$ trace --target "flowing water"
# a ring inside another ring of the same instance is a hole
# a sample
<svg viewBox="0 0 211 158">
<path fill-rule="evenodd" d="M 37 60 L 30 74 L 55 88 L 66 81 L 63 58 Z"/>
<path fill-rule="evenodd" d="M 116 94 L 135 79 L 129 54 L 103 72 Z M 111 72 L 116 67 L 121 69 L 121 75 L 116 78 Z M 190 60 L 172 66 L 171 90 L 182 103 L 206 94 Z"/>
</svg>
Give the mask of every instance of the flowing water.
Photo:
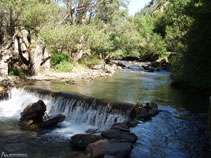
<svg viewBox="0 0 211 158">
<path fill-rule="evenodd" d="M 92 81 L 75 81 L 75 84 L 70 84 L 60 81 L 46 81 L 27 83 L 26 84 L 34 86 L 58 91 L 80 93 L 89 96 L 117 101 L 121 101 L 133 103 L 144 103 L 152 101 L 159 104 L 159 108 L 164 110 L 149 121 L 145 122 L 140 121 L 137 127 L 130 130 L 138 136 L 138 140 L 131 154 L 131 158 L 157 158 L 161 157 L 165 158 L 203 158 L 210 157 L 208 137 L 208 129 L 207 114 L 209 102 L 208 97 L 190 93 L 190 92 L 174 89 L 169 86 L 170 81 L 168 72 L 162 72 L 150 73 L 139 71 L 123 70 L 109 77 L 103 78 L 98 78 Z M 20 88 L 19 89 L 13 88 L 11 99 L 0 102 L 0 152 L 11 153 L 23 153 L 28 155 L 28 157 L 45 158 L 51 158 L 66 157 L 69 153 L 73 152 L 69 143 L 70 137 L 77 133 L 83 133 L 88 129 L 94 129 L 103 130 L 108 128 L 115 122 L 120 122 L 128 119 L 121 111 L 116 110 L 108 114 L 106 108 L 102 106 L 96 107 L 94 101 L 90 106 L 85 102 L 78 101 L 73 99 L 66 99 L 62 97 L 53 98 L 55 97 L 40 95 L 33 92 L 28 92 Z M 60 128 L 53 130 L 45 130 L 37 133 L 19 130 L 18 121 L 21 112 L 30 102 L 35 102 L 39 99 L 44 100 L 49 114 L 53 114 L 62 113 L 66 116 L 66 120 L 60 124 Z"/>
</svg>

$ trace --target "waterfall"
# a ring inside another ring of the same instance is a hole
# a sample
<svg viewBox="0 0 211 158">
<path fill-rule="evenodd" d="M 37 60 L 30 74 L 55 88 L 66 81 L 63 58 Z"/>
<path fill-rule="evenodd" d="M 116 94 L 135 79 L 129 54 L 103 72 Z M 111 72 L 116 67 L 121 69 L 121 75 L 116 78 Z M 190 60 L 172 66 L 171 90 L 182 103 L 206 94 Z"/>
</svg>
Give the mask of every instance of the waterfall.
<svg viewBox="0 0 211 158">
<path fill-rule="evenodd" d="M 38 90 L 34 90 L 21 88 L 13 88 L 11 91 L 11 98 L 8 100 L 4 100 L 0 102 L 0 119 L 14 119 L 18 120 L 20 118 L 20 114 L 27 105 L 31 103 L 36 102 L 40 99 L 43 100 L 47 107 L 47 111 L 48 115 L 62 114 L 66 116 L 65 122 L 61 126 L 65 128 L 77 127 L 81 127 L 78 129 L 79 131 L 82 126 L 83 130 L 90 129 L 90 128 L 95 129 L 101 130 L 108 129 L 112 124 L 128 120 L 127 112 L 125 110 L 124 103 L 122 109 L 115 108 L 119 106 L 119 102 L 117 106 L 110 102 L 106 102 L 106 101 L 84 96 L 67 93 L 49 91 L 41 90 L 43 91 Z M 60 131 L 68 130 L 60 128 Z"/>
</svg>

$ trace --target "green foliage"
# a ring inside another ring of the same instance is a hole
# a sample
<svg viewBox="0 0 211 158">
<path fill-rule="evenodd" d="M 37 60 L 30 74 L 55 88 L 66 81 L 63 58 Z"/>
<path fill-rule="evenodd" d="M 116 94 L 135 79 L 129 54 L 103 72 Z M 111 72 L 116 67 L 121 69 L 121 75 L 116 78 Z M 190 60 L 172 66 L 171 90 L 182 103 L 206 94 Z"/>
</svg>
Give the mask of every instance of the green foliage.
<svg viewBox="0 0 211 158">
<path fill-rule="evenodd" d="M 186 7 L 190 4 L 190 0 L 172 0 L 165 11 L 164 14 L 157 15 L 157 19 L 155 21 L 155 26 L 154 30 L 158 33 L 159 33 L 165 38 L 167 45 L 167 47 L 168 51 L 177 52 L 184 51 L 185 47 L 184 43 L 183 38 L 187 32 L 191 25 L 193 21 L 193 19 L 189 16 L 186 13 L 188 9 L 188 7 Z"/>
<path fill-rule="evenodd" d="M 66 61 L 63 61 L 59 63 L 60 64 L 55 65 L 55 70 L 58 72 L 71 72 L 73 67 L 70 63 Z"/>
<path fill-rule="evenodd" d="M 13 67 L 9 69 L 9 75 L 12 76 L 17 76 L 26 75 L 26 71 L 25 73 L 23 70 L 15 68 L 16 67 Z"/>
<path fill-rule="evenodd" d="M 104 62 L 101 58 L 100 60 L 97 56 L 89 56 L 91 57 L 88 56 L 80 60 L 80 64 L 81 64 L 90 68 L 93 68 L 95 65 L 104 64 Z"/>
<path fill-rule="evenodd" d="M 126 0 L 99 0 L 97 3 L 98 7 L 96 11 L 96 21 L 102 21 L 107 24 L 111 24 L 114 23 L 119 20 L 126 17 L 128 12 L 127 7 L 128 1 Z"/>
<path fill-rule="evenodd" d="M 67 54 L 63 53 L 57 54 L 59 53 L 52 52 L 51 55 L 51 67 L 58 72 L 68 72 L 72 71 L 73 65 L 74 64 L 70 64 L 70 60 Z"/>
<path fill-rule="evenodd" d="M 110 32 L 110 41 L 112 41 L 112 50 L 110 54 L 109 55 L 114 58 L 118 58 L 133 57 L 140 57 L 140 53 L 141 45 L 142 42 L 139 34 L 134 24 L 129 22 L 127 22 L 119 25 L 117 30 L 112 30 L 114 31 Z"/>
<path fill-rule="evenodd" d="M 108 36 L 101 30 L 96 29 L 94 26 L 90 25 L 84 26 L 64 25 L 60 25 L 60 26 L 53 28 L 48 28 L 42 29 L 40 33 L 40 37 L 48 46 L 49 47 L 55 51 L 62 50 L 68 51 L 70 55 L 79 51 L 79 50 L 83 50 L 89 54 L 90 54 L 90 50 L 91 50 L 96 53 L 106 53 L 110 46 L 110 44 L 108 40 Z"/>
<path fill-rule="evenodd" d="M 211 57 L 211 46 L 210 48 L 211 42 L 211 38 L 210 40 L 211 34 L 211 2 L 208 0 L 203 0 L 205 1 L 194 2 L 196 1 L 192 2 L 188 5 L 189 10 L 187 11 L 186 15 L 190 16 L 195 19 L 189 30 L 184 38 L 187 42 L 187 50 L 185 51 L 177 57 L 177 59 L 174 64 L 173 77 L 174 80 L 181 80 L 185 82 L 194 87 L 198 88 L 207 89 L 211 89 L 211 61 L 210 63 Z"/>
<path fill-rule="evenodd" d="M 148 15 L 144 16 L 140 15 L 136 15 L 134 19 L 134 23 L 137 25 L 140 36 L 139 38 L 142 39 L 141 51 L 140 54 L 141 54 L 140 57 L 142 57 L 154 55 L 158 55 L 159 58 L 165 56 L 167 51 L 166 48 L 166 43 L 163 39 L 159 34 L 153 32 L 154 28 L 154 24 L 153 19 L 152 17 Z"/>
<path fill-rule="evenodd" d="M 60 54 L 53 52 L 51 54 L 51 65 L 54 66 L 60 64 L 62 62 L 69 62 L 69 58 L 66 54 L 62 53 Z"/>
<path fill-rule="evenodd" d="M 53 4 L 39 3 L 31 3 L 27 5 L 26 5 L 23 10 L 21 16 L 21 21 L 23 26 L 30 29 L 38 31 L 43 27 L 47 25 L 52 25 L 56 23 L 57 20 L 58 22 L 60 17 L 61 18 L 61 15 L 59 18 L 58 14 L 59 16 L 60 9 L 57 5 Z"/>
<path fill-rule="evenodd" d="M 153 0 L 148 6 L 133 17 L 128 17 L 127 0 L 100 0 L 96 1 L 88 0 L 87 3 L 77 0 L 62 0 L 66 3 L 66 8 L 60 6 L 55 2 L 48 0 L 0 0 L 0 42 L 5 39 L 11 39 L 17 29 L 27 29 L 31 34 L 35 33 L 36 40 L 40 41 L 53 51 L 51 60 L 51 64 L 56 71 L 70 72 L 75 64 L 70 62 L 76 53 L 83 51 L 84 55 L 80 63 L 89 67 L 102 63 L 100 57 L 122 59 L 122 58 L 133 57 L 143 59 L 153 55 L 163 59 L 168 57 L 169 52 L 176 52 L 177 56 L 172 61 L 173 80 L 182 80 L 195 87 L 210 88 L 211 82 L 211 62 L 210 49 L 211 42 L 210 38 L 211 28 L 211 13 L 210 0 L 202 0 L 198 1 L 186 0 L 172 0 L 167 2 L 167 0 Z M 71 16 L 69 8 L 73 7 L 76 8 L 81 6 L 80 2 L 84 4 L 82 11 L 76 11 Z M 9 74 L 14 75 L 23 73 L 15 69 L 11 69 Z M 167 9 L 161 9 L 165 4 Z M 74 15 L 76 19 L 74 22 Z"/>
</svg>

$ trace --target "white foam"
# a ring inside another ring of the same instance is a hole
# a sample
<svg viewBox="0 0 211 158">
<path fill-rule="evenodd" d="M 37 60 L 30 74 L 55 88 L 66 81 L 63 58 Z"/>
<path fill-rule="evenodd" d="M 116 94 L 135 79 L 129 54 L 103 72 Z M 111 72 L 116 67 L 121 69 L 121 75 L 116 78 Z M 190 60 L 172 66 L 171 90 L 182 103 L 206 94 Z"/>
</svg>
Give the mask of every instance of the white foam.
<svg viewBox="0 0 211 158">
<path fill-rule="evenodd" d="M 72 99 L 71 98 L 67 99 L 60 97 L 53 98 L 53 97 L 47 95 L 43 96 L 33 92 L 29 92 L 21 88 L 13 88 L 11 91 L 11 98 L 8 100 L 4 100 L 0 102 L 0 119 L 14 119 L 18 120 L 20 118 L 20 114 L 27 105 L 31 103 L 36 102 L 41 98 L 47 106 L 47 113 L 50 115 L 60 114 L 64 114 L 66 117 L 65 121 L 61 124 L 61 128 L 53 130 L 50 134 L 62 135 L 66 137 L 72 136 L 77 133 L 84 133 L 88 129 L 97 129 L 102 130 L 107 129 L 116 122 L 121 122 L 126 120 L 126 118 L 120 111 L 114 110 L 112 112 L 108 112 L 106 107 L 99 105 L 95 105 L 95 101 L 90 105 L 83 101 Z"/>
</svg>

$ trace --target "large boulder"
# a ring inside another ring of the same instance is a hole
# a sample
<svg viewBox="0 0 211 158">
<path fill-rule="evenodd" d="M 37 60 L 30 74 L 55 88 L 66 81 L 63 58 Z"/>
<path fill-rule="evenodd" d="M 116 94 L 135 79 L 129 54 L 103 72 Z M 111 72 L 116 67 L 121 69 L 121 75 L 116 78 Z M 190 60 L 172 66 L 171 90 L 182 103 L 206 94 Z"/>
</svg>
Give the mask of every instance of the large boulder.
<svg viewBox="0 0 211 158">
<path fill-rule="evenodd" d="M 19 124 L 22 129 L 27 129 L 31 130 L 47 128 L 53 128 L 57 126 L 59 122 L 60 122 L 64 121 L 65 117 L 65 116 L 61 114 L 55 115 L 57 116 L 47 117 L 45 120 L 43 119 L 45 114 L 46 108 L 46 106 L 42 100 L 37 101 L 39 102 L 33 103 L 28 105 L 21 114 L 21 117 L 19 121 Z"/>
<path fill-rule="evenodd" d="M 123 142 L 119 142 L 118 140 L 112 140 L 114 139 L 109 140 L 107 139 L 103 139 L 105 140 L 100 140 L 96 142 L 89 144 L 86 149 L 86 152 L 90 154 L 93 158 L 104 157 L 122 158 L 128 158 L 130 154 L 133 147 L 132 144 Z"/>
<path fill-rule="evenodd" d="M 103 131 L 101 134 L 102 137 L 109 139 L 117 139 L 123 142 L 135 143 L 137 140 L 137 136 L 134 134 L 127 131 L 122 131 L 118 129 L 110 129 L 106 131 Z"/>
<path fill-rule="evenodd" d="M 20 122 L 26 122 L 30 120 L 33 120 L 33 124 L 34 123 L 38 124 L 43 122 L 43 117 L 45 113 L 46 109 L 46 106 L 42 100 L 37 101 L 39 102 L 33 103 L 28 105 L 21 114 Z"/>
<path fill-rule="evenodd" d="M 98 135 L 86 134 L 78 134 L 73 136 L 72 136 L 70 141 L 74 148 L 81 150 L 85 150 L 86 148 L 89 144 L 97 141 L 102 139 L 104 138 Z"/>
</svg>

